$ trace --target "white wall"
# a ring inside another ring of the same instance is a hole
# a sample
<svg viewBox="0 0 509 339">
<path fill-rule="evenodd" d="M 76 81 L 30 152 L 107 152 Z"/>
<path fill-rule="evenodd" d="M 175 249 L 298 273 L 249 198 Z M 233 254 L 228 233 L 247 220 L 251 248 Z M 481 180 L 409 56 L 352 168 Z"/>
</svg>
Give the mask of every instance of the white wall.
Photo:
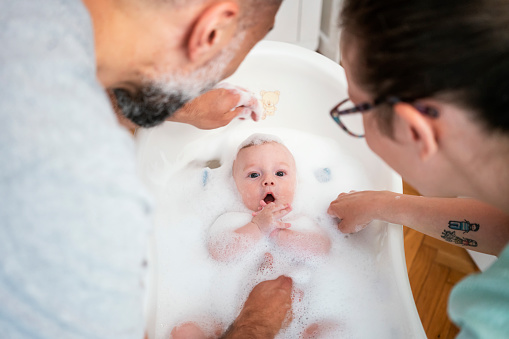
<svg viewBox="0 0 509 339">
<path fill-rule="evenodd" d="M 340 32 L 338 20 L 340 9 L 342 4 L 342 0 L 323 0 L 321 19 L 319 43 L 319 47 L 318 49 L 320 53 L 339 63 L 340 59 L 339 41 L 340 37 Z"/>
<path fill-rule="evenodd" d="M 276 17 L 276 21 L 274 29 L 264 38 L 266 40 L 287 42 L 319 52 L 336 62 L 339 62 L 340 58 L 339 44 L 340 32 L 338 25 L 338 18 L 340 10 L 342 4 L 342 0 L 284 0 Z"/>
<path fill-rule="evenodd" d="M 322 0 L 284 0 L 276 17 L 275 27 L 265 38 L 265 40 L 288 42 L 303 47 L 313 50 L 317 50 L 319 42 L 320 27 Z"/>
</svg>

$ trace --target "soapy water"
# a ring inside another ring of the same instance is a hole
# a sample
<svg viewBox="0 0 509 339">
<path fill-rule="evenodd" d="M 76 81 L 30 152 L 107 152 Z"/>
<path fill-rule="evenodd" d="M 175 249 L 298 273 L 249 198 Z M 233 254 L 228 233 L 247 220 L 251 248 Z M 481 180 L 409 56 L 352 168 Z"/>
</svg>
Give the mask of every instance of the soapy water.
<svg viewBox="0 0 509 339">
<path fill-rule="evenodd" d="M 371 188 L 370 180 L 359 163 L 346 152 L 334 141 L 296 131 L 279 128 L 260 131 L 279 136 L 295 158 L 297 169 L 297 187 L 293 204 L 293 211 L 282 221 L 295 222 L 292 227 L 306 227 L 296 221 L 301 217 L 314 221 L 331 240 L 331 249 L 328 255 L 303 254 L 279 248 L 266 239 L 249 245 L 251 250 L 224 262 L 213 260 L 207 246 L 212 239 L 220 239 L 221 232 L 211 227 L 218 217 L 224 218 L 225 230 L 241 227 L 251 220 L 251 212 L 244 207 L 231 174 L 232 163 L 240 143 L 253 132 L 240 130 L 226 135 L 219 134 L 199 140 L 187 146 L 176 161 L 167 161 L 153 180 L 164 183 L 156 191 L 158 209 L 155 219 L 157 248 L 157 283 L 156 338 L 169 338 L 171 330 L 179 324 L 192 321 L 205 329 L 219 326 L 224 330 L 233 322 L 252 288 L 261 281 L 275 278 L 282 274 L 292 277 L 294 283 L 293 322 L 278 334 L 277 338 L 300 338 L 305 330 L 314 324 L 322 327 L 321 338 L 408 338 L 408 328 L 399 321 L 398 312 L 399 301 L 397 288 L 393 282 L 384 243 L 387 224 L 374 222 L 361 232 L 350 235 L 341 234 L 337 229 L 337 222 L 325 212 L 338 193 Z M 266 253 L 270 253 L 272 257 L 268 263 Z"/>
</svg>

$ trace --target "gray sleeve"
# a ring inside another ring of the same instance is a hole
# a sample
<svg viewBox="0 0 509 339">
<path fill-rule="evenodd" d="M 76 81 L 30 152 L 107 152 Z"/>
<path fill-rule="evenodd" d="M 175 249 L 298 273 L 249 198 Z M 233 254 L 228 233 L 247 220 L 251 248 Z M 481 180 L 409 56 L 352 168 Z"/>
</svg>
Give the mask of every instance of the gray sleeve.
<svg viewBox="0 0 509 339">
<path fill-rule="evenodd" d="M 106 96 L 96 79 L 92 27 L 86 10 L 79 0 L 47 0 L 43 3 L 36 1 L 1 1 L 0 6 L 0 104 L 0 274 L 0 337 L 8 338 L 143 338 L 143 308 L 146 242 L 150 229 L 151 201 L 136 176 L 133 142 L 128 133 L 118 126 Z"/>
</svg>

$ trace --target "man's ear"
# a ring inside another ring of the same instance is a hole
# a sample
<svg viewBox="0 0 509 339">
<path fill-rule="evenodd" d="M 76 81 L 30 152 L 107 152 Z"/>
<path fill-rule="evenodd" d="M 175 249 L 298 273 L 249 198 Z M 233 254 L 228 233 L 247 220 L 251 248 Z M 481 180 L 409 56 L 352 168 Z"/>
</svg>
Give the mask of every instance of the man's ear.
<svg viewBox="0 0 509 339">
<path fill-rule="evenodd" d="M 394 105 L 393 109 L 396 115 L 400 119 L 400 123 L 395 123 L 394 128 L 394 132 L 399 140 L 409 143 L 413 143 L 419 154 L 419 158 L 423 161 L 425 161 L 434 155 L 438 149 L 438 137 L 433 120 L 420 112 L 413 106 L 407 103 L 400 102 Z M 398 131 L 395 129 L 401 129 Z"/>
<path fill-rule="evenodd" d="M 235 34 L 237 29 L 239 13 L 239 7 L 236 1 L 224 0 L 213 4 L 206 8 L 198 17 L 195 22 L 190 33 L 187 45 L 189 59 L 194 63 L 198 64 L 202 64 L 214 57 L 220 50 L 227 46 Z"/>
</svg>

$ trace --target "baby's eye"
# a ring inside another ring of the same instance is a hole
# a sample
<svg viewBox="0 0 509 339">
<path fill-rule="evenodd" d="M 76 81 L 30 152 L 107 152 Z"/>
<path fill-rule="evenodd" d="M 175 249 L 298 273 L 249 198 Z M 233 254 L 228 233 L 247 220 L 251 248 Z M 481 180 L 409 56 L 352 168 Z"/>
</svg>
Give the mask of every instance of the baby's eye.
<svg viewBox="0 0 509 339">
<path fill-rule="evenodd" d="M 277 171 L 276 174 L 276 176 L 280 176 L 281 177 L 285 175 L 285 172 L 281 171 Z"/>
<path fill-rule="evenodd" d="M 255 178 L 259 177 L 259 173 L 257 173 L 253 172 L 255 173 L 251 173 L 247 176 L 251 178 Z"/>
</svg>

